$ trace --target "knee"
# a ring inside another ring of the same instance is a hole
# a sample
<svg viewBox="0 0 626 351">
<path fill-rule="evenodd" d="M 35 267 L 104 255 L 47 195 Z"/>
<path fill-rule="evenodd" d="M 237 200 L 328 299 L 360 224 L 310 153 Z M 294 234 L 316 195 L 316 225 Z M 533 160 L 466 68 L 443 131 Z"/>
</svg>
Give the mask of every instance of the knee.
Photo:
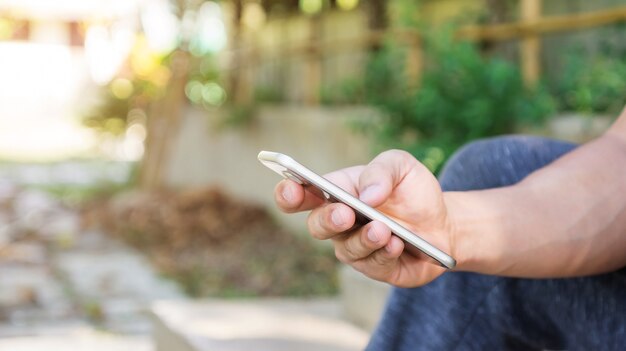
<svg viewBox="0 0 626 351">
<path fill-rule="evenodd" d="M 532 137 L 512 135 L 475 140 L 466 144 L 457 150 L 449 159 L 442 172 L 453 172 L 464 166 L 478 162 L 485 164 L 484 162 L 493 161 L 493 158 L 488 156 L 498 152 L 503 149 L 506 148 L 512 149 L 510 145 L 527 144 L 525 145 L 531 144 Z"/>
<path fill-rule="evenodd" d="M 443 189 L 449 191 L 476 190 L 508 185 L 519 180 L 522 175 L 517 175 L 515 165 L 518 160 L 528 159 L 536 146 L 540 144 L 538 137 L 512 135 L 510 136 L 502 136 L 474 141 L 467 144 L 454 153 L 444 167 L 440 175 L 440 181 Z"/>
</svg>

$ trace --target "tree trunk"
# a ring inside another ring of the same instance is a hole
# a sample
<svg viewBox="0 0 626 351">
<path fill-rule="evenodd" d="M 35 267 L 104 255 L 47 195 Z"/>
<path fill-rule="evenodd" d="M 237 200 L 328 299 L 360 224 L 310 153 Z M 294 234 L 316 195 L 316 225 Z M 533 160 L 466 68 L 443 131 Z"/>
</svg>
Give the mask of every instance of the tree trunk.
<svg viewBox="0 0 626 351">
<path fill-rule="evenodd" d="M 514 5 L 511 0 L 485 0 L 485 7 L 488 11 L 486 20 L 486 24 L 499 24 L 506 23 L 511 21 L 511 10 Z M 496 49 L 497 44 L 492 41 L 484 40 L 480 42 L 480 48 L 483 53 L 488 54 Z"/>
<path fill-rule="evenodd" d="M 163 98 L 157 100 L 151 103 L 148 109 L 147 134 L 144 156 L 141 163 L 139 174 L 139 184 L 145 190 L 155 190 L 163 187 L 164 177 L 164 172 L 167 166 L 167 161 L 170 154 L 173 141 L 178 131 L 187 102 L 184 91 L 188 76 L 190 56 L 187 52 L 178 50 L 173 56 L 171 67 L 172 77 Z"/>
<path fill-rule="evenodd" d="M 367 9 L 368 25 L 370 32 L 379 33 L 384 31 L 388 28 L 389 24 L 387 6 L 388 0 L 369 0 L 366 7 Z M 371 43 L 369 49 L 374 52 L 379 51 L 382 47 L 382 43 L 378 42 L 373 42 L 375 43 Z"/>
<path fill-rule="evenodd" d="M 243 98 L 240 87 L 242 71 L 243 70 L 242 65 L 243 62 L 241 52 L 242 23 L 243 7 L 243 0 L 232 0 L 233 7 L 232 24 L 232 35 L 231 39 L 233 54 L 231 61 L 232 69 L 229 70 L 229 84 L 228 89 L 234 103 L 241 103 Z"/>
</svg>

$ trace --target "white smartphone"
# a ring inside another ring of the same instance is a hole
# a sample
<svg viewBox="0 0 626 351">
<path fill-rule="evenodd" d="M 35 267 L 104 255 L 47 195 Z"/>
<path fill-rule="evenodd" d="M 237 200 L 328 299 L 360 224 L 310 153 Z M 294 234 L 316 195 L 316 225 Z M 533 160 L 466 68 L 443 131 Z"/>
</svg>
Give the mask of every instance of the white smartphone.
<svg viewBox="0 0 626 351">
<path fill-rule="evenodd" d="M 280 153 L 267 151 L 261 151 L 258 155 L 259 162 L 285 178 L 290 179 L 304 186 L 318 196 L 330 202 L 341 202 L 352 208 L 357 216 L 357 224 L 363 225 L 373 220 L 380 221 L 389 227 L 391 232 L 408 244 L 404 247 L 414 254 L 423 253 L 445 268 L 451 269 L 456 265 L 456 261 L 450 256 L 407 229 L 379 211 L 369 206 L 331 182 L 302 165 L 289 156 Z"/>
</svg>

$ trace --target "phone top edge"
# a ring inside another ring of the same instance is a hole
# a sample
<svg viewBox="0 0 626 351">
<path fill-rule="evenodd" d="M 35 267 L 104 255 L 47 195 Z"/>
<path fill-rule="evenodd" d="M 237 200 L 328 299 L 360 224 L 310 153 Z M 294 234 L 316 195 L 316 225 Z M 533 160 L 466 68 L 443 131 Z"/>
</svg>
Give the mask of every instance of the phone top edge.
<svg viewBox="0 0 626 351">
<path fill-rule="evenodd" d="M 265 161 L 281 163 L 286 165 L 290 165 L 299 164 L 299 163 L 289 156 L 281 153 L 270 151 L 264 151 L 264 150 L 259 152 L 257 156 L 258 160 L 262 162 Z M 302 165 L 299 166 L 303 167 Z"/>
<path fill-rule="evenodd" d="M 279 154 L 280 153 L 269 151 L 263 150 L 259 152 L 257 156 L 257 159 L 261 161 L 264 160 L 275 160 Z"/>
</svg>

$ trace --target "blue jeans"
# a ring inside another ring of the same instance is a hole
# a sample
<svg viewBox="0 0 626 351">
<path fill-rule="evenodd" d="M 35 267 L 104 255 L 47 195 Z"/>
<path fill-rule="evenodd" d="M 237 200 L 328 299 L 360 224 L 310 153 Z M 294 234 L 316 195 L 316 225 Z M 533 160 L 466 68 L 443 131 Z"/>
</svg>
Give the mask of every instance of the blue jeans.
<svg viewBox="0 0 626 351">
<path fill-rule="evenodd" d="M 611 273 L 587 277 L 563 279 L 515 279 L 460 272 L 449 272 L 425 286 L 411 289 L 393 288 L 381 320 L 366 350 L 377 351 L 406 350 L 611 350 L 626 350 L 626 269 Z M 454 155 L 444 169 L 440 178 L 444 190 L 469 190 L 499 187 L 516 183 L 535 170 L 544 166 L 574 148 L 574 144 L 534 137 L 512 136 L 484 140 L 469 144 Z"/>
</svg>

